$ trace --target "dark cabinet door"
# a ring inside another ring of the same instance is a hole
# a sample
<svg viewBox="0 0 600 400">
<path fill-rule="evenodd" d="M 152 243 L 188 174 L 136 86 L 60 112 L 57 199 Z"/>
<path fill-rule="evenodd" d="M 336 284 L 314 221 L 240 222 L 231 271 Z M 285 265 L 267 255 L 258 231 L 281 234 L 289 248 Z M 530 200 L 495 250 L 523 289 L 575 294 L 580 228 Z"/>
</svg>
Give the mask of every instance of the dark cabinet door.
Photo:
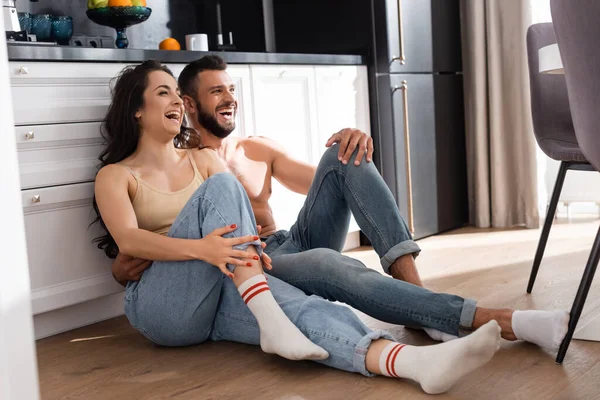
<svg viewBox="0 0 600 400">
<path fill-rule="evenodd" d="M 375 22 L 378 72 L 404 73 L 415 72 L 453 72 L 462 70 L 461 61 L 460 11 L 459 0 L 384 0 L 375 0 Z M 385 22 L 385 30 L 380 22 L 378 27 L 377 20 Z M 378 7 L 384 7 L 383 13 Z"/>
<path fill-rule="evenodd" d="M 466 176 L 463 111 L 462 102 L 462 77 L 457 75 L 410 74 L 391 75 L 393 130 L 393 146 L 395 155 L 394 192 L 400 210 L 410 227 L 414 228 L 414 236 L 418 239 L 461 226 L 467 222 Z M 406 142 L 410 146 L 407 152 Z"/>
<path fill-rule="evenodd" d="M 392 93 L 394 137 L 394 147 L 396 162 L 396 197 L 401 213 L 405 218 L 410 228 L 414 229 L 415 239 L 437 233 L 438 209 L 437 184 L 436 141 L 436 129 L 434 95 L 434 76 L 429 74 L 406 74 L 391 76 Z M 406 142 L 409 146 L 407 152 Z"/>
</svg>

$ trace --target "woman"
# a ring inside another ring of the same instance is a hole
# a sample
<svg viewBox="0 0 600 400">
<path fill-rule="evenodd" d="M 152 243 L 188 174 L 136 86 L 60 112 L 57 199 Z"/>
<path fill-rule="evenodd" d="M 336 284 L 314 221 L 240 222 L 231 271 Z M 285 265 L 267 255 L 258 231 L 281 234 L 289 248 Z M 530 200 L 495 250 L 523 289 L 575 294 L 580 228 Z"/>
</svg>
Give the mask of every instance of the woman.
<svg viewBox="0 0 600 400">
<path fill-rule="evenodd" d="M 134 68 L 127 67 L 118 78 L 104 126 L 108 147 L 101 155 L 102 167 L 96 178 L 95 203 L 99 222 L 109 232 L 99 240 L 99 246 L 111 258 L 120 251 L 131 256 L 155 260 L 138 281 L 126 284 L 125 311 L 131 324 L 154 343 L 166 346 L 181 346 L 197 344 L 207 340 L 229 340 L 261 346 L 265 352 L 278 354 L 289 359 L 313 359 L 333 367 L 370 376 L 375 374 L 416 380 L 428 394 L 445 392 L 460 378 L 489 361 L 499 347 L 500 329 L 496 321 L 490 321 L 469 336 L 434 346 L 416 347 L 398 344 L 387 332 L 369 330 L 350 309 L 305 293 L 271 276 L 267 285 L 261 262 L 261 249 L 251 206 L 243 188 L 236 178 L 227 172 L 212 150 L 202 148 L 196 132 L 182 127 L 184 111 L 175 80 L 168 69 L 153 61 L 148 61 Z"/>
</svg>

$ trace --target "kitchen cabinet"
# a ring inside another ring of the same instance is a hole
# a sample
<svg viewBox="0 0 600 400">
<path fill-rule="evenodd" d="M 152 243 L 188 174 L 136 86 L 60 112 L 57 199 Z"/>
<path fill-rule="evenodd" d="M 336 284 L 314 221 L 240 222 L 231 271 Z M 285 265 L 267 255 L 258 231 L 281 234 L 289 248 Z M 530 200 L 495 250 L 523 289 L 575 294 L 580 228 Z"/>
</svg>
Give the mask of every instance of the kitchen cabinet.
<svg viewBox="0 0 600 400">
<path fill-rule="evenodd" d="M 274 140 L 283 145 L 290 154 L 301 161 L 316 165 L 326 150 L 325 144 L 331 135 L 346 127 L 357 127 L 370 135 L 367 71 L 365 67 L 351 66 L 317 66 L 313 67 L 287 66 L 251 66 L 256 133 Z M 291 192 L 274 180 L 271 204 L 276 222 L 283 229 L 289 229 L 296 219 L 306 197 Z M 352 218 L 349 231 L 358 231 L 358 226 Z"/>
<path fill-rule="evenodd" d="M 374 24 L 376 29 L 378 61 L 378 72 L 385 73 L 391 73 L 433 71 L 448 71 L 452 72 L 462 70 L 460 44 L 459 0 L 385 0 L 385 6 L 381 0 L 375 2 L 375 13 L 383 12 L 382 19 L 387 23 L 379 24 Z"/>
<path fill-rule="evenodd" d="M 466 173 L 462 164 L 454 161 L 464 157 L 464 127 L 462 102 L 451 103 L 452 96 L 462 87 L 462 77 L 457 75 L 398 74 L 391 77 L 393 121 L 393 134 L 389 143 L 396 158 L 396 181 L 392 186 L 396 188 L 396 196 L 401 213 L 405 216 L 416 237 L 426 237 L 441 231 L 452 229 L 458 223 L 457 219 L 464 214 L 466 198 L 457 197 L 456 188 L 464 185 L 463 179 Z M 409 150 L 404 146 L 408 140 Z"/>
<path fill-rule="evenodd" d="M 119 63 L 47 62 L 12 62 L 10 67 L 15 120 L 15 128 L 32 295 L 33 314 L 46 322 L 48 313 L 73 307 L 87 303 L 100 308 L 104 297 L 114 310 L 115 298 L 110 295 L 122 292 L 122 287 L 115 282 L 110 271 L 110 262 L 91 240 L 103 233 L 97 225 L 89 226 L 95 216 L 92 207 L 93 189 L 99 154 L 104 148 L 100 128 L 110 102 L 109 82 L 128 64 Z M 369 132 L 369 112 L 366 66 L 229 65 L 228 72 L 235 83 L 240 106 L 235 134 L 243 138 L 261 134 L 278 142 L 300 160 L 316 164 L 326 149 L 324 145 L 331 134 L 345 127 L 354 126 Z M 285 229 L 294 223 L 305 197 L 290 192 L 275 181 L 272 206 L 279 226 Z M 64 325 L 70 321 L 85 324 L 79 314 L 70 318 L 60 317 L 55 324 L 45 324 L 44 335 L 72 328 Z M 109 315 L 99 310 L 96 314 L 90 310 L 86 320 L 94 322 Z M 170 63 L 169 67 L 177 78 L 186 64 Z"/>
<path fill-rule="evenodd" d="M 97 169 L 98 156 L 103 149 L 103 140 L 100 133 L 100 122 L 92 122 L 88 123 L 75 123 L 44 125 L 27 125 L 15 127 L 17 148 L 19 157 L 19 169 L 21 186 L 23 189 L 83 182 L 94 180 Z"/>
<path fill-rule="evenodd" d="M 407 79 L 411 143 L 413 198 L 415 240 L 461 227 L 468 223 L 468 204 L 462 75 L 461 23 L 460 0 L 347 0 L 343 2 L 327 2 L 316 0 L 273 0 L 277 23 L 276 38 L 278 50 L 289 53 L 360 54 L 366 58 L 368 72 L 371 134 L 374 142 L 374 162 L 392 193 L 403 215 L 407 219 L 407 180 L 404 158 L 403 91 L 395 88 Z M 326 90 L 316 95 L 319 110 L 322 102 L 345 104 L 349 94 L 335 95 Z M 332 29 L 332 20 L 336 27 L 350 27 L 351 34 L 342 29 Z M 330 107 L 330 112 L 339 115 L 339 111 Z M 320 121 L 319 126 L 328 124 Z"/>
<path fill-rule="evenodd" d="M 97 225 L 89 226 L 95 215 L 91 208 L 94 186 L 92 182 L 77 184 L 26 190 L 22 190 L 22 199 L 32 294 L 32 312 L 37 314 L 119 292 L 123 289 L 113 278 L 110 272 L 111 261 L 91 241 L 102 232 Z"/>
<path fill-rule="evenodd" d="M 99 121 L 103 119 L 110 101 L 110 93 L 109 82 L 124 66 L 116 64 L 77 63 L 28 62 L 9 62 L 15 125 L 43 124 Z"/>
</svg>

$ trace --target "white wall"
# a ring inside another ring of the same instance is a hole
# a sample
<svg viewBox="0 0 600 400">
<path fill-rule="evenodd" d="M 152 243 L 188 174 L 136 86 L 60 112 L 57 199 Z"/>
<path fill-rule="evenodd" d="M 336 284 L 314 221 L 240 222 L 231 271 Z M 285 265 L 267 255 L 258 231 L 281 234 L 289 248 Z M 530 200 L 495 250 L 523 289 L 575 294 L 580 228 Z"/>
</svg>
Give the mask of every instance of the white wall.
<svg viewBox="0 0 600 400">
<path fill-rule="evenodd" d="M 9 75 L 5 40 L 0 40 L 0 219 L 4 227 L 0 230 L 0 254 L 2 255 L 0 287 L 0 400 L 37 400 L 39 396 L 36 355 L 33 338 L 33 327 L 31 313 L 30 286 L 21 200 L 12 106 L 10 95 Z M 0 32 L 4 32 L 4 21 L 0 18 Z"/>
</svg>

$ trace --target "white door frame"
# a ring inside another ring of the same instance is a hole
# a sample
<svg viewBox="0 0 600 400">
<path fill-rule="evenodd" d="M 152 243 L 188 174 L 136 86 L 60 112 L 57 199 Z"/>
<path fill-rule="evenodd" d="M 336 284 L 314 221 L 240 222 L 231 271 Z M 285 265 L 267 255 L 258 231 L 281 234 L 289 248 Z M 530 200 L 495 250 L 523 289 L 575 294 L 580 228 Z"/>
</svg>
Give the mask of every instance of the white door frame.
<svg viewBox="0 0 600 400">
<path fill-rule="evenodd" d="M 2 259 L 0 266 L 0 399 L 5 400 L 22 399 L 39 400 L 39 388 L 31 306 L 30 285 L 20 187 L 10 85 L 6 42 L 4 38 L 4 20 L 0 19 L 0 87 L 0 220 L 2 224 L 0 231 L 0 255 Z"/>
</svg>

